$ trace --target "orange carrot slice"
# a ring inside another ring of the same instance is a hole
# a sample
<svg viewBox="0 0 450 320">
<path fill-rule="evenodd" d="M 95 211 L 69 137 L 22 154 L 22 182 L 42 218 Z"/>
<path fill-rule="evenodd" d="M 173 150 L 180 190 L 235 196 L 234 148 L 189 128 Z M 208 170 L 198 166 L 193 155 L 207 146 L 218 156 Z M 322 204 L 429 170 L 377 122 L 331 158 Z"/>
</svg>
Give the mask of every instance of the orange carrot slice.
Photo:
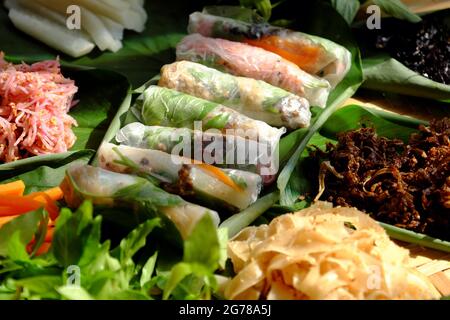
<svg viewBox="0 0 450 320">
<path fill-rule="evenodd" d="M 212 175 L 225 184 L 237 191 L 242 191 L 242 188 L 235 183 L 225 172 L 218 168 L 214 166 L 208 164 L 203 163 L 197 164 L 195 164 Z"/>
<path fill-rule="evenodd" d="M 49 214 L 51 219 L 54 220 L 56 219 L 59 213 L 59 209 L 55 202 L 47 193 L 43 192 L 36 192 L 31 194 L 24 197 L 23 198 L 31 199 L 40 203 L 45 206 L 45 208 Z"/>
<path fill-rule="evenodd" d="M 5 224 L 16 218 L 16 216 L 10 216 L 6 217 L 0 217 L 0 228 Z"/>
<path fill-rule="evenodd" d="M 0 195 L 1 197 L 10 196 L 22 196 L 24 192 L 25 188 L 25 184 L 22 180 L 18 180 L 13 182 L 0 185 Z"/>
<path fill-rule="evenodd" d="M 52 188 L 44 191 L 42 191 L 46 194 L 54 201 L 57 201 L 62 199 L 64 195 L 62 189 L 58 187 L 54 187 L 56 188 Z"/>
<path fill-rule="evenodd" d="M 45 238 L 45 242 L 51 242 L 53 238 L 55 228 L 49 226 L 47 230 L 47 232 Z"/>
<path fill-rule="evenodd" d="M 36 252 L 36 256 L 43 255 L 41 254 L 47 253 L 50 248 L 51 244 L 50 242 L 44 242 L 39 248 Z"/>
<path fill-rule="evenodd" d="M 258 47 L 277 54 L 282 57 L 294 63 L 307 72 L 311 72 L 310 66 L 315 64 L 319 56 L 319 49 L 314 47 L 308 47 L 304 45 L 299 46 L 299 45 L 279 38 L 278 36 L 268 36 L 263 38 L 255 40 L 256 39 L 246 39 L 245 42 L 250 45 Z"/>
<path fill-rule="evenodd" d="M 0 197 L 0 217 L 4 217 L 17 215 L 25 213 L 36 210 L 44 206 L 41 202 L 26 197 L 16 196 L 10 196 L 8 197 Z"/>
</svg>

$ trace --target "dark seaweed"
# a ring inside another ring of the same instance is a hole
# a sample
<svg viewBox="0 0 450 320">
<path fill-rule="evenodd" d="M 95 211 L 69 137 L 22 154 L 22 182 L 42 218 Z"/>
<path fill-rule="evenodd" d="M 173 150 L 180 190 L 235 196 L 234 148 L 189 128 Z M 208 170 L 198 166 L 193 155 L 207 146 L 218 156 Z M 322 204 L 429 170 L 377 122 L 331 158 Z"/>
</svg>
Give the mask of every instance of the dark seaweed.
<svg viewBox="0 0 450 320">
<path fill-rule="evenodd" d="M 383 22 L 381 30 L 375 31 L 375 36 L 371 40 L 375 48 L 385 50 L 393 57 L 411 69 L 428 78 L 435 81 L 446 84 L 450 84 L 450 28 L 446 23 L 445 18 L 449 16 L 450 11 L 423 17 L 422 22 L 415 24 L 397 20 Z"/>
<path fill-rule="evenodd" d="M 393 140 L 378 136 L 373 128 L 364 128 L 339 134 L 337 145 L 328 144 L 326 151 L 316 150 L 310 153 L 315 167 L 316 182 L 320 171 L 324 179 L 325 191 L 320 198 L 341 206 L 354 207 L 371 214 L 377 220 L 450 241 L 450 118 L 430 122 L 430 127 L 420 126 L 418 133 L 411 135 L 408 143 L 398 140 Z M 319 170 L 318 163 L 322 164 Z"/>
</svg>

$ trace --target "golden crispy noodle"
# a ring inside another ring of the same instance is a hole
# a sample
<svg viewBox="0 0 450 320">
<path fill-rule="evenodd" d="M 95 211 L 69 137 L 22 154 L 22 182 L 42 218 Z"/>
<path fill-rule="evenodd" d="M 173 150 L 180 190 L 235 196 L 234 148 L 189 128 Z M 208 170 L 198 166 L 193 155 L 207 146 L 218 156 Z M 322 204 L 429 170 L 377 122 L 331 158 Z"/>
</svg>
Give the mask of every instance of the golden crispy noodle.
<svg viewBox="0 0 450 320">
<path fill-rule="evenodd" d="M 410 259 L 408 250 L 400 247 L 391 241 L 383 229 L 367 215 L 353 208 L 331 208 L 319 205 L 291 214 L 283 215 L 275 219 L 268 225 L 246 228 L 229 242 L 227 249 L 237 275 L 225 285 L 225 297 L 229 299 L 425 299 L 438 298 L 439 294 L 426 277 L 407 265 Z"/>
</svg>

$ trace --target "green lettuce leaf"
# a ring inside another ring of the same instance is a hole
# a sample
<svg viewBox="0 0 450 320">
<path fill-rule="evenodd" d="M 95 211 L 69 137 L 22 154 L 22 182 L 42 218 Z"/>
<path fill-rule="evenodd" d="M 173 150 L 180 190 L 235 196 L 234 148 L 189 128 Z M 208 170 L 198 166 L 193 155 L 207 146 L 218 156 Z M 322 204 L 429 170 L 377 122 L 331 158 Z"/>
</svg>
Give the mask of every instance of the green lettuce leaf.
<svg viewBox="0 0 450 320">
<path fill-rule="evenodd" d="M 172 296 L 176 299 L 186 299 L 187 297 L 206 298 L 210 298 L 211 290 L 216 289 L 216 284 L 214 276 L 214 271 L 219 267 L 221 258 L 221 244 L 217 230 L 210 216 L 206 214 L 197 224 L 189 237 L 184 243 L 184 251 L 183 260 L 175 265 L 172 269 L 170 273 L 164 281 L 163 290 L 164 288 L 163 299 L 167 299 Z M 176 292 L 177 287 L 182 290 L 183 294 L 180 297 Z M 221 237 L 223 242 L 225 237 Z"/>
<path fill-rule="evenodd" d="M 88 226 L 91 224 L 93 217 L 93 207 L 91 203 L 86 202 L 80 206 L 80 207 L 75 214 L 71 214 L 69 210 L 64 210 L 60 215 L 64 217 L 62 222 L 58 221 L 57 226 L 57 232 L 55 232 L 52 243 L 52 252 L 59 264 L 65 267 L 72 265 L 77 265 L 83 255 L 83 251 L 87 249 L 85 245 L 91 230 Z"/>
<path fill-rule="evenodd" d="M 30 242 L 37 231 L 40 222 L 45 220 L 47 214 L 42 208 L 37 210 L 21 215 L 7 223 L 0 228 L 0 257 L 10 256 L 12 247 L 23 252 L 27 244 Z"/>
<path fill-rule="evenodd" d="M 94 217 L 92 204 L 85 201 L 74 214 L 68 209 L 62 209 L 56 225 L 51 250 L 46 254 L 38 257 L 27 254 L 25 247 L 35 234 L 39 222 L 44 218 L 45 214 L 40 210 L 23 215 L 3 226 L 0 230 L 0 248 L 2 259 L 0 259 L 0 297 L 11 299 L 74 299 L 78 300 L 93 299 L 152 299 L 148 291 L 152 288 L 144 285 L 147 281 L 139 282 L 134 280 L 139 274 L 141 267 L 134 262 L 140 250 L 152 252 L 146 240 L 148 236 L 159 223 L 158 219 L 149 220 L 138 226 L 125 237 L 115 236 L 114 241 L 120 243 L 116 249 L 110 251 L 110 241 L 101 242 L 102 221 L 100 216 Z M 151 279 L 157 255 L 153 255 L 151 259 L 144 265 L 145 273 L 140 277 L 144 280 Z"/>
</svg>

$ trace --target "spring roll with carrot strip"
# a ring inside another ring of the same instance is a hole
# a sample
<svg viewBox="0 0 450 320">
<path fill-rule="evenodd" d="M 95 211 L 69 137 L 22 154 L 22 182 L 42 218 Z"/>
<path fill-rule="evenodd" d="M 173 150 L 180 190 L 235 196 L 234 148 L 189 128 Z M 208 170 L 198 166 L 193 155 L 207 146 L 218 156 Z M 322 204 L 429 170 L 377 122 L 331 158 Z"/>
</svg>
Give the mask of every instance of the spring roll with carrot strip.
<svg viewBox="0 0 450 320">
<path fill-rule="evenodd" d="M 300 32 L 270 25 L 266 22 L 247 22 L 223 16 L 218 16 L 226 14 L 224 10 L 218 10 L 213 7 L 209 7 L 202 12 L 194 12 L 190 16 L 188 29 L 189 33 L 198 33 L 208 37 L 220 38 L 242 42 L 273 52 L 294 63 L 306 72 L 325 78 L 334 87 L 343 79 L 349 70 L 351 65 L 351 53 L 343 47 L 330 40 Z"/>
<path fill-rule="evenodd" d="M 159 81 L 159 86 L 166 87 L 227 106 L 251 118 L 263 121 L 273 126 L 284 126 L 290 129 L 295 129 L 309 126 L 311 115 L 308 101 L 291 93 L 262 81 L 250 78 L 234 76 L 200 64 L 188 61 L 179 61 L 163 67 L 161 71 L 161 77 Z"/>
<path fill-rule="evenodd" d="M 144 124 L 152 126 L 161 126 L 196 129 L 202 130 L 215 129 L 224 134 L 234 135 L 268 144 L 273 149 L 277 148 L 281 135 L 285 133 L 286 129 L 282 128 L 278 129 L 271 126 L 264 122 L 252 119 L 234 110 L 223 105 L 196 97 L 170 89 L 157 86 L 149 86 L 137 100 L 133 110 Z"/>
<path fill-rule="evenodd" d="M 256 141 L 242 138 L 238 136 L 226 135 L 210 130 L 204 131 L 194 130 L 187 128 L 178 128 L 155 126 L 146 126 L 139 122 L 135 122 L 127 125 L 117 132 L 115 139 L 121 145 L 145 149 L 152 149 L 189 158 L 193 158 L 193 152 L 202 156 L 200 159 L 194 158 L 225 169 L 232 169 L 243 170 L 257 173 L 262 177 L 264 185 L 272 183 L 278 170 L 278 154 L 267 148 L 267 146 Z"/>
<path fill-rule="evenodd" d="M 248 44 L 221 39 L 205 37 L 197 33 L 184 37 L 178 45 L 176 50 L 177 60 L 186 60 L 203 64 L 234 75 L 246 77 L 264 81 L 272 85 L 283 89 L 299 96 L 306 98 L 312 106 L 325 107 L 330 91 L 331 87 L 328 81 L 311 75 L 301 69 L 295 64 L 272 52 Z"/>
<path fill-rule="evenodd" d="M 245 209 L 256 200 L 261 189 L 261 177 L 254 173 L 237 170 L 220 169 L 211 165 L 201 162 L 155 150 L 130 147 L 122 145 L 118 146 L 106 142 L 99 150 L 99 163 L 102 168 L 121 173 L 129 173 L 146 174 L 157 180 L 166 191 L 178 194 L 191 200 L 200 202 L 209 206 L 217 206 L 229 209 L 233 211 Z"/>
<path fill-rule="evenodd" d="M 132 220 L 134 224 L 139 224 L 148 219 L 158 217 L 163 220 L 163 227 L 166 232 L 172 238 L 176 236 L 171 226 L 181 235 L 181 239 L 186 239 L 204 215 L 210 215 L 216 227 L 220 221 L 217 212 L 188 202 L 178 196 L 165 192 L 146 179 L 137 176 L 117 173 L 87 165 L 69 167 L 61 186 L 64 191 L 65 202 L 71 207 L 78 208 L 83 201 L 88 200 L 98 207 L 112 208 L 116 209 L 115 214 L 112 218 L 122 222 L 128 218 Z"/>
</svg>

